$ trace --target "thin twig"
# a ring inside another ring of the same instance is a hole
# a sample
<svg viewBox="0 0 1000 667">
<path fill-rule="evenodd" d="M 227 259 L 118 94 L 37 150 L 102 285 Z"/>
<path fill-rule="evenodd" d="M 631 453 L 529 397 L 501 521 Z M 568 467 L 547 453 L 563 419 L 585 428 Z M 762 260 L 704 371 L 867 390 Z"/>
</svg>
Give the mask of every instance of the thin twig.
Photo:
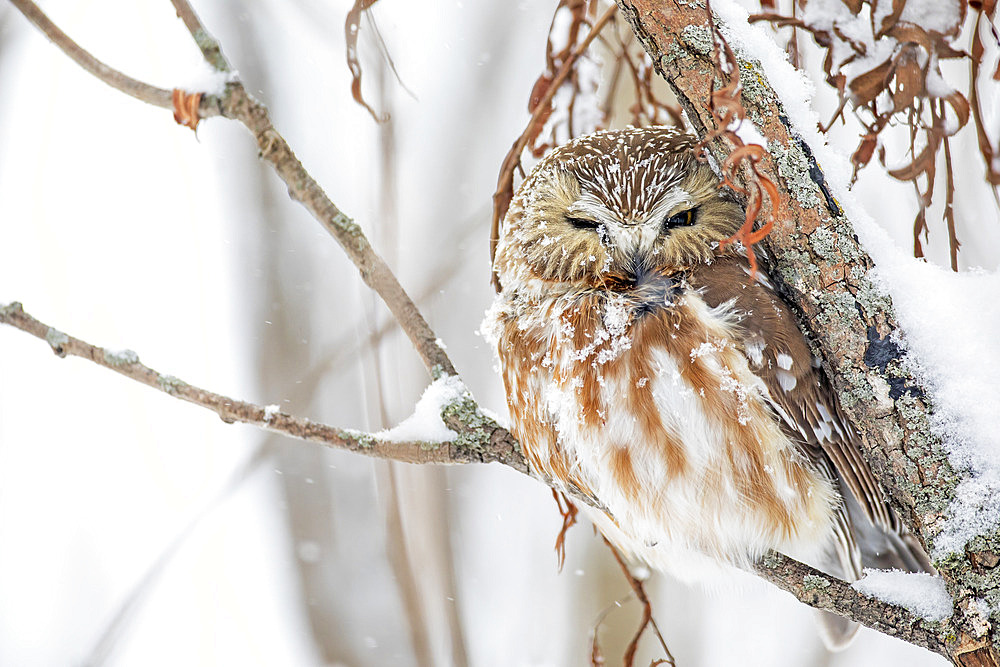
<svg viewBox="0 0 1000 667">
<path fill-rule="evenodd" d="M 954 207 L 955 185 L 953 165 L 948 133 L 943 133 L 942 138 L 946 171 L 946 200 L 943 215 L 946 222 L 949 238 L 949 244 L 950 264 L 953 271 L 958 272 L 958 254 L 961 244 L 958 238 Z M 939 100 L 941 118 L 945 115 L 944 102 Z"/>
<path fill-rule="evenodd" d="M 89 52 L 81 47 L 57 26 L 31 0 L 11 0 L 12 4 L 23 14 L 51 41 L 73 60 L 91 74 L 112 87 L 130 96 L 152 105 L 169 109 L 173 107 L 171 90 L 162 89 L 132 78 L 100 61 Z M 202 104 L 200 109 L 203 117 L 218 115 L 218 111 L 214 108 L 210 101 L 206 99 Z"/>
<path fill-rule="evenodd" d="M 178 16 L 191 34 L 205 59 L 212 67 L 221 72 L 231 72 L 231 66 L 223 54 L 220 45 L 207 31 L 191 5 L 185 0 L 171 0 Z"/>
<path fill-rule="evenodd" d="M 642 616 L 638 630 L 628 645 L 623 661 L 624 667 L 632 667 L 639 642 L 647 627 L 651 626 L 662 648 L 666 654 L 666 662 L 671 665 L 675 665 L 674 659 L 663 637 L 653 616 L 651 603 L 645 591 L 643 582 L 632 574 L 617 548 L 605 537 L 604 542 L 611 552 L 638 600 L 643 607 Z"/>
<path fill-rule="evenodd" d="M 271 122 L 267 108 L 248 93 L 238 80 L 228 86 L 223 115 L 242 122 L 256 138 L 261 157 L 272 165 L 280 178 L 284 181 L 292 198 L 304 205 L 338 242 L 358 269 L 364 282 L 379 294 L 410 339 L 431 375 L 436 378 L 443 374 L 457 375 L 455 368 L 440 344 L 438 338 L 382 258 L 373 249 L 360 227 L 334 204 L 297 158 L 290 147 Z M 206 30 L 186 0 L 171 0 L 197 43 L 208 61 L 214 66 L 213 57 L 228 66 L 217 41 Z"/>
</svg>

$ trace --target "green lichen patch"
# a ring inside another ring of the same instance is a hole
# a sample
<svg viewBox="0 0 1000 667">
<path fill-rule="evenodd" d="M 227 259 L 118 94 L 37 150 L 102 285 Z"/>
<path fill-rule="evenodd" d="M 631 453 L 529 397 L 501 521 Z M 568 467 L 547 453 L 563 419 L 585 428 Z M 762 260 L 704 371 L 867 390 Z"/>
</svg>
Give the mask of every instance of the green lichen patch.
<svg viewBox="0 0 1000 667">
<path fill-rule="evenodd" d="M 820 303 L 820 311 L 817 317 L 817 322 L 824 327 L 832 327 L 837 331 L 851 331 L 852 323 L 857 319 L 856 300 L 850 293 L 835 291 L 837 292 L 825 292 Z"/>
<path fill-rule="evenodd" d="M 829 580 L 826 578 L 821 576 L 810 574 L 808 574 L 803 577 L 803 587 L 807 590 L 815 591 L 827 588 L 831 585 Z"/>
<path fill-rule="evenodd" d="M 742 88 L 742 96 L 748 111 L 755 109 L 769 106 L 777 102 L 773 89 L 768 84 L 759 61 L 740 57 L 738 63 L 740 74 L 740 81 Z M 746 105 L 747 101 L 751 104 Z"/>
<path fill-rule="evenodd" d="M 828 262 L 835 263 L 839 263 L 841 259 L 837 242 L 837 236 L 829 230 L 823 227 L 819 227 L 812 232 L 809 236 L 809 243 L 813 250 L 819 257 Z"/>
<path fill-rule="evenodd" d="M 444 406 L 441 414 L 444 422 L 459 435 L 450 443 L 458 450 L 462 450 L 475 454 L 478 459 L 487 451 L 492 433 L 500 426 L 481 412 L 472 397 L 467 395 Z"/>
<path fill-rule="evenodd" d="M 789 191 L 796 201 L 806 208 L 819 208 L 822 203 L 817 186 L 810 173 L 810 165 L 808 159 L 798 144 L 793 143 L 786 147 L 774 142 L 769 145 L 768 149 L 774 157 L 780 173 L 787 185 Z"/>
<path fill-rule="evenodd" d="M 65 345 L 69 343 L 69 336 L 55 328 L 49 327 L 46 333 L 45 339 L 48 343 L 55 351 L 60 352 Z"/>
<path fill-rule="evenodd" d="M 128 349 L 115 351 L 111 350 L 104 350 L 104 360 L 106 364 L 115 368 L 122 368 L 129 365 L 139 363 L 139 358 L 136 352 Z"/>
<path fill-rule="evenodd" d="M 874 317 L 878 315 L 883 315 L 889 318 L 894 318 L 892 302 L 890 296 L 883 290 L 879 284 L 872 280 L 871 271 L 856 265 L 851 267 L 849 274 L 849 282 L 857 287 L 855 296 L 867 317 Z"/>
<path fill-rule="evenodd" d="M 681 32 L 682 41 L 694 52 L 704 56 L 711 54 L 713 50 L 713 42 L 711 34 L 709 30 L 706 26 L 698 25 L 688 25 L 683 28 Z"/>
<path fill-rule="evenodd" d="M 800 291 L 804 291 L 809 280 L 819 275 L 820 271 L 814 264 L 811 257 L 805 252 L 790 249 L 782 252 L 778 259 L 777 271 L 785 283 Z"/>
<path fill-rule="evenodd" d="M 363 237 L 363 233 L 359 225 L 351 218 L 343 213 L 338 211 L 332 218 L 331 221 L 332 225 L 347 234 L 354 237 Z"/>
<path fill-rule="evenodd" d="M 346 441 L 352 441 L 359 449 L 371 449 L 377 441 L 371 434 L 352 429 L 342 429 L 337 432 L 338 437 Z"/>
<path fill-rule="evenodd" d="M 163 391 L 169 394 L 174 395 L 183 387 L 187 384 L 176 377 L 169 375 L 159 375 L 157 379 L 158 386 Z"/>
<path fill-rule="evenodd" d="M 439 449 L 449 443 L 422 441 L 418 441 L 416 444 L 421 451 L 435 451 Z"/>
</svg>

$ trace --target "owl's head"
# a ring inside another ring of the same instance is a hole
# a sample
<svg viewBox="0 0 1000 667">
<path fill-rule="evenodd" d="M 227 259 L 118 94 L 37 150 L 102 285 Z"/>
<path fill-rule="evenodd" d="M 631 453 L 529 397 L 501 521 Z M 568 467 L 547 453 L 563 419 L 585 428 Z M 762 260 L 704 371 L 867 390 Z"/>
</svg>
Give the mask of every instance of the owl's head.
<svg viewBox="0 0 1000 667">
<path fill-rule="evenodd" d="M 517 289 L 530 284 L 550 287 L 556 283 L 600 289 L 624 289 L 645 275 L 671 275 L 698 263 L 709 261 L 719 252 L 719 241 L 731 237 L 743 223 L 743 209 L 720 190 L 719 180 L 709 167 L 695 159 L 693 137 L 671 128 L 656 127 L 605 131 L 577 138 L 550 153 L 521 185 L 510 206 L 494 264 L 505 289 Z"/>
</svg>

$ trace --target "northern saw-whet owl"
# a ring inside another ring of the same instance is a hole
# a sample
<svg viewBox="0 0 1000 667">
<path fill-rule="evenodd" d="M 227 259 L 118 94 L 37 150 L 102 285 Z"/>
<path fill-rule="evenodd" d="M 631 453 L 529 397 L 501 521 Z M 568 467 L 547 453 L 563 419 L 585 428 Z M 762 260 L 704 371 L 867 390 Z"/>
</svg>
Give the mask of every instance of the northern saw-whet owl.
<svg viewBox="0 0 1000 667">
<path fill-rule="evenodd" d="M 929 569 L 929 562 L 886 503 L 879 484 L 859 452 L 856 439 L 790 311 L 762 270 L 751 271 L 745 248 L 723 243 L 744 223 L 744 212 L 708 165 L 696 160 L 694 138 L 670 128 L 631 128 L 583 136 L 551 152 L 521 185 L 507 214 L 494 265 L 503 289 L 484 323 L 496 341 L 513 429 L 534 472 L 595 501 L 587 513 L 610 541 L 632 557 L 687 581 L 704 580 L 727 566 L 745 568 L 772 548 L 848 581 L 859 579 L 865 566 Z M 828 646 L 839 649 L 853 637 L 857 625 L 827 614 L 820 625 Z"/>
</svg>

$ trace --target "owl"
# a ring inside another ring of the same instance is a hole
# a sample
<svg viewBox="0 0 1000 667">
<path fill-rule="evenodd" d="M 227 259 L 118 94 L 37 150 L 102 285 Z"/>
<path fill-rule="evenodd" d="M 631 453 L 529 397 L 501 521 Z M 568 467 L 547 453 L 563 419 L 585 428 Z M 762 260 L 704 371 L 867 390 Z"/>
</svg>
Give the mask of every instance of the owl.
<svg viewBox="0 0 1000 667">
<path fill-rule="evenodd" d="M 751 271 L 746 248 L 726 242 L 744 222 L 744 211 L 708 165 L 696 159 L 694 138 L 670 128 L 629 128 L 583 136 L 551 152 L 520 186 L 507 215 L 493 266 L 503 287 L 486 320 L 496 344 L 514 432 L 534 473 L 591 500 L 590 517 L 611 542 L 633 558 L 687 581 L 704 581 L 731 567 L 746 568 L 772 548 L 848 581 L 860 578 L 862 564 L 929 570 L 929 563 L 884 500 L 880 486 L 860 454 L 857 441 L 790 310 L 763 271 Z M 857 626 L 832 615 L 824 616 L 821 635 L 833 649 L 847 644 Z"/>
</svg>

